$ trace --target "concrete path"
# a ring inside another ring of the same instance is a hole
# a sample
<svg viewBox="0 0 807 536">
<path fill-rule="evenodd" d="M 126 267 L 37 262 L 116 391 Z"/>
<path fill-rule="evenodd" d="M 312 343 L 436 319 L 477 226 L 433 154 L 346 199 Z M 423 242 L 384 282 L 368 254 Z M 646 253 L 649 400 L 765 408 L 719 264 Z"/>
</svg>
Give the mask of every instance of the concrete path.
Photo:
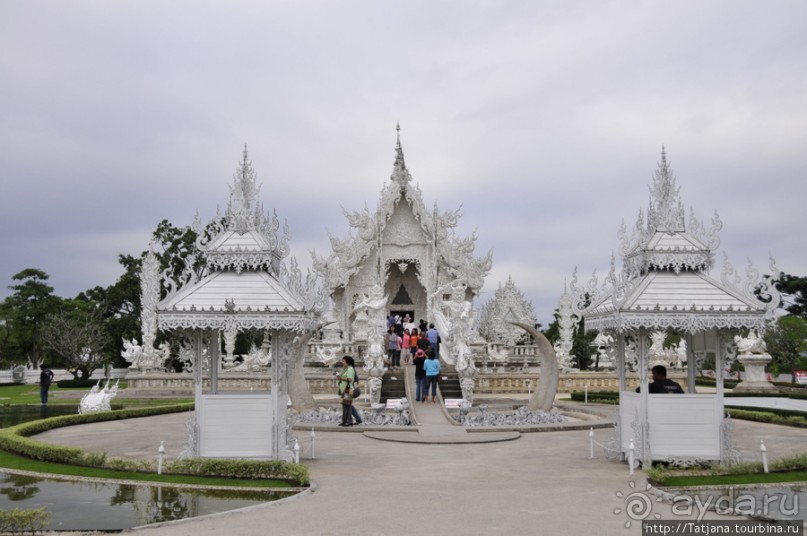
<svg viewBox="0 0 807 536">
<path fill-rule="evenodd" d="M 480 444 L 444 444 L 381 442 L 358 433 L 317 432 L 316 460 L 302 460 L 310 469 L 315 489 L 286 500 L 228 513 L 137 529 L 137 533 L 161 535 L 218 536 L 222 534 L 254 535 L 279 534 L 310 535 L 408 535 L 426 532 L 450 535 L 563 535 L 586 534 L 621 535 L 640 534 L 640 522 L 625 515 L 627 496 L 638 493 L 650 498 L 651 511 L 647 515 L 659 514 L 665 519 L 696 519 L 699 513 L 693 509 L 689 517 L 673 514 L 669 504 L 655 502 L 655 497 L 644 491 L 641 471 L 630 477 L 626 464 L 605 460 L 602 449 L 597 449 L 595 459 L 589 459 L 589 430 L 525 433 L 516 441 Z M 174 457 L 184 442 L 184 413 L 124 421 L 91 424 L 53 430 L 35 437 L 40 440 L 94 449 L 102 446 L 110 455 L 130 457 L 154 456 L 161 439 L 171 446 L 167 456 Z M 759 439 L 764 439 L 771 460 L 805 450 L 807 430 L 735 420 L 735 435 L 740 453 L 745 460 L 759 460 Z M 594 430 L 596 442 L 607 443 L 613 430 Z M 713 513 L 707 513 L 704 519 L 720 519 Z"/>
</svg>

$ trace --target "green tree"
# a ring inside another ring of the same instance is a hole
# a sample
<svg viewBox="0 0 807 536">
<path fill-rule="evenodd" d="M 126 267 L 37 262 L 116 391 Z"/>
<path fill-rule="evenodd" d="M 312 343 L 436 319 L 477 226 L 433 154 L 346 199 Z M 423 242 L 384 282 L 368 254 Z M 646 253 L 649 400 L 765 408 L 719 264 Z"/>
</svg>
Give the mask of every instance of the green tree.
<svg viewBox="0 0 807 536">
<path fill-rule="evenodd" d="M 807 277 L 799 277 L 788 274 L 782 274 L 777 281 L 777 288 L 783 296 L 783 300 L 782 305 L 791 315 L 795 315 L 807 320 Z"/>
<path fill-rule="evenodd" d="M 43 357 L 42 352 L 42 341 L 41 326 L 45 317 L 58 309 L 61 299 L 52 295 L 53 289 L 47 282 L 50 276 L 43 271 L 33 268 L 27 268 L 15 274 L 12 279 L 20 283 L 7 287 L 15 292 L 5 299 L 2 306 L 2 315 L 4 319 L 7 339 L 5 350 L 10 354 L 6 357 L 6 361 L 20 361 L 25 357 L 34 368 L 38 367 Z"/>
<path fill-rule="evenodd" d="M 795 370 L 805 365 L 805 352 L 807 352 L 807 321 L 799 316 L 784 316 L 779 318 L 773 328 L 768 330 L 764 338 L 769 352 L 772 356 L 771 369 L 775 372 L 780 373 L 791 372 L 791 382 L 795 384 Z"/>
<path fill-rule="evenodd" d="M 572 348 L 570 352 L 574 366 L 582 370 L 588 369 L 592 364 L 591 354 L 595 351 L 591 344 L 599 332 L 595 331 L 586 332 L 584 319 L 580 319 L 574 329 L 572 337 Z M 560 339 L 559 316 L 559 311 L 557 308 L 553 314 L 553 321 L 542 332 L 553 345 Z"/>
</svg>

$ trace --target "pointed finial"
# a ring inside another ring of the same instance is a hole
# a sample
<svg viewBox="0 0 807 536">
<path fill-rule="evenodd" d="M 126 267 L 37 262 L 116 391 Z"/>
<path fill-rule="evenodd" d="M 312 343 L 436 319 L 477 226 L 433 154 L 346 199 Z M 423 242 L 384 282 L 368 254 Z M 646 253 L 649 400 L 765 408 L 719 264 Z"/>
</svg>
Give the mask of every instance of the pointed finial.
<svg viewBox="0 0 807 536">
<path fill-rule="evenodd" d="M 395 151 L 396 155 L 391 179 L 403 185 L 405 183 L 411 181 L 411 177 L 406 167 L 400 137 L 400 123 L 396 121 L 396 144 Z"/>
</svg>

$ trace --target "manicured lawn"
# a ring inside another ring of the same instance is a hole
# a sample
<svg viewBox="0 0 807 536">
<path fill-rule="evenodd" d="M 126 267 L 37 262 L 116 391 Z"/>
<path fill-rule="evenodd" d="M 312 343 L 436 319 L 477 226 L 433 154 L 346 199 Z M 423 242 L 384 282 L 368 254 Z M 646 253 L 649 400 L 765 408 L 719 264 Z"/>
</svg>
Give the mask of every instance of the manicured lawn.
<svg viewBox="0 0 807 536">
<path fill-rule="evenodd" d="M 0 406 L 11 405 L 27 405 L 40 404 L 39 385 L 35 384 L 0 386 Z M 193 402 L 193 398 L 163 399 L 126 399 L 126 390 L 121 390 L 118 397 L 113 400 L 113 406 L 136 407 L 154 406 L 178 403 Z M 62 389 L 55 384 L 50 388 L 48 405 L 59 405 L 78 406 L 81 397 L 71 398 L 59 398 L 58 393 L 71 392 L 84 393 L 89 392 L 89 388 L 70 388 Z M 121 385 L 125 385 L 122 381 Z"/>
<path fill-rule="evenodd" d="M 807 482 L 807 471 L 789 471 L 787 472 L 726 475 L 674 476 L 665 477 L 661 486 L 666 487 L 714 486 L 728 485 L 751 484 L 769 484 L 799 482 Z"/>
</svg>

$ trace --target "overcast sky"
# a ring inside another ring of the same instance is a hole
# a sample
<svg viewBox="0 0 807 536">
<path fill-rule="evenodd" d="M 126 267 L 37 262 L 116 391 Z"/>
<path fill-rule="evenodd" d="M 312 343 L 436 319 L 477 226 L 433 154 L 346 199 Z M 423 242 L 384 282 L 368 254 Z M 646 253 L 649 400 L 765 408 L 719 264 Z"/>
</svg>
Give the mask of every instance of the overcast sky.
<svg viewBox="0 0 807 536">
<path fill-rule="evenodd" d="M 494 265 L 477 306 L 510 276 L 533 304 L 540 322 L 547 324 L 565 283 L 577 265 L 582 275 L 607 272 L 612 252 L 619 254 L 617 232 L 622 220 L 632 229 L 639 210 L 647 208 L 651 178 L 664 144 L 686 207 L 708 223 L 716 209 L 724 223 L 715 276 L 719 276 L 723 250 L 739 269 L 750 259 L 765 271 L 771 254 L 782 271 L 807 276 L 807 3 L 800 1 L 553 2 L 521 1 L 330 2 L 62 1 L 4 0 L 0 5 L 0 221 L 1 225 L 0 297 L 8 295 L 12 275 L 29 266 L 46 271 L 57 295 L 69 298 L 90 287 L 111 285 L 122 273 L 117 254 L 140 254 L 162 218 L 180 226 L 191 224 L 197 209 L 204 222 L 227 204 L 229 184 L 246 142 L 262 188 L 263 202 L 291 226 L 293 255 L 307 265 L 313 248 L 321 255 L 329 252 L 328 231 L 341 236 L 349 231 L 341 209 L 375 208 L 393 167 L 396 122 L 400 121 L 406 162 L 429 207 L 463 210 L 459 234 L 478 232 L 477 255 L 493 251 Z"/>
</svg>

